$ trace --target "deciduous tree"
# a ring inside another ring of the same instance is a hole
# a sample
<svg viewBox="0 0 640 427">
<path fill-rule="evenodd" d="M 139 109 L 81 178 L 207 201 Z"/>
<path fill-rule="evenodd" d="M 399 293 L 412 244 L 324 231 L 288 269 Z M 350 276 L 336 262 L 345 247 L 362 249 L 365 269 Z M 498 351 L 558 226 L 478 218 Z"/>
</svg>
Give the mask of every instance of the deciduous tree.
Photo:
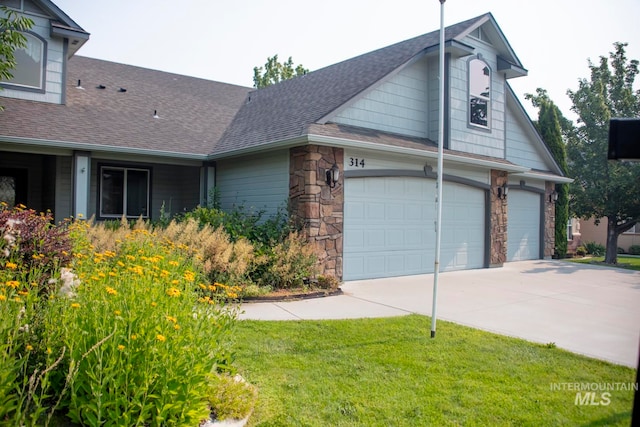
<svg viewBox="0 0 640 427">
<path fill-rule="evenodd" d="M 255 88 L 262 88 L 294 77 L 301 76 L 310 72 L 300 64 L 294 67 L 292 57 L 289 57 L 287 61 L 283 63 L 278 62 L 278 55 L 275 55 L 267 59 L 263 69 L 263 67 L 254 67 L 254 75 L 253 79 Z"/>
<path fill-rule="evenodd" d="M 570 189 L 571 194 L 570 209 L 581 218 L 605 219 L 607 223 L 607 243 L 605 262 L 612 264 L 617 263 L 617 248 L 618 236 L 632 227 L 640 220 L 640 164 L 607 160 L 608 135 L 609 121 L 613 117 L 626 118 L 640 118 L 640 90 L 634 89 L 634 82 L 638 72 L 638 60 L 628 61 L 625 52 L 626 43 L 614 43 L 615 50 L 609 54 L 609 58 L 601 56 L 598 65 L 589 61 L 590 79 L 580 79 L 577 91 L 568 90 L 568 94 L 573 102 L 572 110 L 579 116 L 575 137 L 568 141 L 567 149 L 569 173 L 575 180 Z"/>
</svg>

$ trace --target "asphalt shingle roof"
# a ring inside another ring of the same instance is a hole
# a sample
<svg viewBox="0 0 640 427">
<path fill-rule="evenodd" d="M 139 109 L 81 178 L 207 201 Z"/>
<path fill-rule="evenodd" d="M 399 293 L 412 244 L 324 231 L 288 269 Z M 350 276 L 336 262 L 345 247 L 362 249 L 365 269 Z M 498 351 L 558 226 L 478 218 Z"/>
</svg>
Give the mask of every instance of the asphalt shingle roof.
<svg viewBox="0 0 640 427">
<path fill-rule="evenodd" d="M 68 63 L 66 105 L 59 105 L 5 98 L 0 101 L 6 110 L 0 114 L 0 135 L 55 141 L 71 142 L 199 155 L 205 156 L 212 151 L 214 146 L 232 120 L 251 88 L 244 87 L 83 57 L 75 56 Z M 79 79 L 84 90 L 75 88 Z M 158 113 L 159 119 L 153 119 L 154 111 Z M 97 89 L 101 84 L 106 89 Z"/>
<path fill-rule="evenodd" d="M 229 128 L 215 148 L 214 153 L 222 153 L 295 137 L 308 133 L 308 127 L 344 104 L 428 48 L 439 45 L 439 30 L 437 30 L 327 67 L 308 74 L 251 92 Z M 445 40 L 451 40 L 490 14 L 486 14 L 448 27 L 445 32 Z"/>
</svg>

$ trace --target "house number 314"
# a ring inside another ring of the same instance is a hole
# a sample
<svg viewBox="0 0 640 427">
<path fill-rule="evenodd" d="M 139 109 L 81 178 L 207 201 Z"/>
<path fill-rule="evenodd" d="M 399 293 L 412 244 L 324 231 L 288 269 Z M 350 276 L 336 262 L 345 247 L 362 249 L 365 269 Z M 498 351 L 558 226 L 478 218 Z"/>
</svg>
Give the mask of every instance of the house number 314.
<svg viewBox="0 0 640 427">
<path fill-rule="evenodd" d="M 356 158 L 350 157 L 349 166 L 354 167 L 359 167 L 364 168 L 365 166 L 365 159 Z"/>
</svg>

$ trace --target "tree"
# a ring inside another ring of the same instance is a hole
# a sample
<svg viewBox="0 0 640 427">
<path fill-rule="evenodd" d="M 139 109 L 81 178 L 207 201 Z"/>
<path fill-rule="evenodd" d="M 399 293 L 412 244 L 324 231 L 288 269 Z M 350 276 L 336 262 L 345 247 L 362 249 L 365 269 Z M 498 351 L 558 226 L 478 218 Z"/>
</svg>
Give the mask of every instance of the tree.
<svg viewBox="0 0 640 427">
<path fill-rule="evenodd" d="M 278 62 L 278 55 L 275 55 L 267 59 L 267 61 L 263 67 L 254 67 L 254 75 L 253 79 L 255 88 L 261 88 L 289 79 L 307 74 L 310 71 L 299 64 L 294 68 L 292 57 L 289 57 L 285 63 Z"/>
<path fill-rule="evenodd" d="M 538 121 L 534 123 L 541 137 L 551 152 L 563 173 L 567 175 L 567 166 L 565 142 L 573 131 L 573 124 L 563 116 L 559 109 L 549 97 L 546 90 L 538 88 L 536 95 L 526 94 L 525 98 L 531 101 L 534 106 L 539 108 Z M 569 184 L 556 184 L 555 189 L 558 196 L 555 206 L 555 246 L 557 255 L 562 258 L 567 254 L 567 225 L 569 218 Z"/>
<path fill-rule="evenodd" d="M 18 49 L 25 48 L 27 44 L 27 38 L 21 33 L 28 30 L 35 24 L 32 20 L 26 17 L 18 15 L 16 11 L 12 10 L 5 6 L 0 6 L 0 81 L 6 81 L 10 80 L 14 77 L 12 73 L 17 65 L 14 52 Z M 4 107 L 0 106 L 0 112 Z"/>
<path fill-rule="evenodd" d="M 617 246 L 618 236 L 632 227 L 640 220 L 640 164 L 611 161 L 607 161 L 608 133 L 609 119 L 616 117 L 636 118 L 640 116 L 640 90 L 634 90 L 634 83 L 638 70 L 638 60 L 627 61 L 625 50 L 626 43 L 614 43 L 615 51 L 609 53 L 609 59 L 601 55 L 599 64 L 588 63 L 591 73 L 590 80 L 581 79 L 577 90 L 567 92 L 573 103 L 572 109 L 579 117 L 575 137 L 569 140 L 567 146 L 569 173 L 576 180 L 571 185 L 571 198 L 570 207 L 577 216 L 583 218 L 595 218 L 597 222 L 602 218 L 607 220 L 607 238 L 605 262 L 611 264 L 617 263 Z"/>
</svg>

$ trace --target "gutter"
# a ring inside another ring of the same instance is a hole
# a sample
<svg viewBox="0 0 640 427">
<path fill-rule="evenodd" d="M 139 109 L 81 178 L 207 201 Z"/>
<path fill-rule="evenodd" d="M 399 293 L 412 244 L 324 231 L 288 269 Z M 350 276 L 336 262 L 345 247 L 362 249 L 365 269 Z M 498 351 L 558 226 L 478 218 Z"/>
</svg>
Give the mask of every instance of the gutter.
<svg viewBox="0 0 640 427">
<path fill-rule="evenodd" d="M 74 151 L 97 151 L 113 153 L 139 155 L 154 157 L 177 158 L 177 159 L 207 161 L 207 155 L 202 154 L 155 150 L 126 147 L 120 147 L 86 143 L 59 141 L 9 136 L 0 136 L 0 144 L 6 142 L 23 145 L 29 145 L 46 148 L 64 149 Z"/>
</svg>

